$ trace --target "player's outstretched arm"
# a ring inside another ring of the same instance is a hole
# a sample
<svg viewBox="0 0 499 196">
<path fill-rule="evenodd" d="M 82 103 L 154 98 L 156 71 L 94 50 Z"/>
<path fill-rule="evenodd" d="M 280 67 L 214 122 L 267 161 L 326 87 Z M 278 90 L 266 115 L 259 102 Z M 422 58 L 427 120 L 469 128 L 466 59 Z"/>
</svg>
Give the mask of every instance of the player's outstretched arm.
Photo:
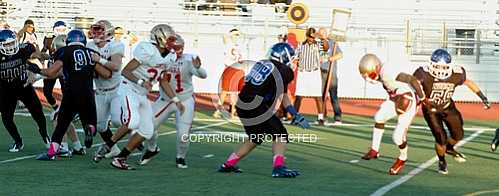
<svg viewBox="0 0 499 196">
<path fill-rule="evenodd" d="M 295 124 L 305 129 L 311 128 L 309 123 L 302 115 L 298 113 L 291 103 L 291 102 L 286 92 L 284 95 L 283 93 L 282 103 L 287 112 L 288 112 L 293 115 L 292 124 Z"/>
<path fill-rule="evenodd" d="M 201 61 L 199 57 L 200 56 L 196 56 L 192 58 L 193 69 L 192 69 L 191 73 L 196 76 L 202 79 L 203 79 L 207 78 L 207 74 L 205 69 L 201 68 Z"/>
<path fill-rule="evenodd" d="M 417 78 L 411 75 L 405 73 L 401 73 L 397 76 L 396 80 L 402 82 L 409 84 L 416 92 L 416 93 L 418 96 L 419 100 L 423 100 L 425 99 L 425 95 L 424 91 Z"/>
<path fill-rule="evenodd" d="M 176 95 L 174 90 L 171 87 L 167 78 L 168 77 L 161 77 L 160 86 L 168 97 L 176 104 L 177 108 L 180 112 L 182 115 L 185 109 L 185 108 L 181 101 L 180 100 Z"/>
<path fill-rule="evenodd" d="M 482 101 L 483 104 L 485 109 L 489 109 L 491 108 L 491 104 L 488 100 L 487 98 L 482 92 L 477 84 L 473 81 L 469 79 L 466 79 L 464 82 L 465 85 L 473 92 L 479 96 Z"/>
<path fill-rule="evenodd" d="M 50 79 L 54 79 L 61 75 L 63 64 L 64 63 L 60 60 L 55 61 L 52 66 L 46 69 L 42 69 L 40 68 L 42 65 L 40 61 L 38 59 L 34 58 L 35 59 L 29 59 L 28 61 L 28 65 L 27 69 L 32 72 L 38 74 L 45 76 Z"/>
</svg>

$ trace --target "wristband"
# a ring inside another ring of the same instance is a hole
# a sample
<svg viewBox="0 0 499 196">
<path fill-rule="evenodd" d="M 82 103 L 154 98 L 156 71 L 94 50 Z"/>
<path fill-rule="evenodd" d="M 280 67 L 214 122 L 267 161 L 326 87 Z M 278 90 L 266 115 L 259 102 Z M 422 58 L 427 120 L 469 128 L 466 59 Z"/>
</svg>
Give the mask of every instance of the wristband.
<svg viewBox="0 0 499 196">
<path fill-rule="evenodd" d="M 108 62 L 109 61 L 103 58 L 100 58 L 99 63 L 102 65 L 106 65 Z"/>
<path fill-rule="evenodd" d="M 296 116 L 298 113 L 295 108 L 291 105 L 290 105 L 285 108 L 287 112 L 288 111 L 290 113 L 294 116 Z"/>
<path fill-rule="evenodd" d="M 139 79 L 138 81 L 137 79 L 137 83 L 139 86 L 143 86 L 144 82 L 144 80 L 143 79 Z"/>
<path fill-rule="evenodd" d="M 176 103 L 180 102 L 180 99 L 176 96 L 170 99 L 172 100 L 172 101 Z"/>
</svg>

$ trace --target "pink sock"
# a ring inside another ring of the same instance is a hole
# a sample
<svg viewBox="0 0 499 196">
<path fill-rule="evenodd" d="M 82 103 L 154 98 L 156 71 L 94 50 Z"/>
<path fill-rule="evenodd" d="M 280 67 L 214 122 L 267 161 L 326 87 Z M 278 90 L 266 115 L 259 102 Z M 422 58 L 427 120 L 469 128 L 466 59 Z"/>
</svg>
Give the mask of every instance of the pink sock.
<svg viewBox="0 0 499 196">
<path fill-rule="evenodd" d="M 48 152 L 47 151 L 48 156 L 52 157 L 55 156 L 59 148 L 59 144 L 54 142 L 52 142 L 49 147 Z"/>
<path fill-rule="evenodd" d="M 230 167 L 234 166 L 239 162 L 240 158 L 236 153 L 232 153 L 227 160 L 226 159 L 225 165 Z"/>
<path fill-rule="evenodd" d="M 273 166 L 275 167 L 279 167 L 284 166 L 285 159 L 283 155 L 281 154 L 276 154 L 275 156 L 274 154 L 273 161 Z"/>
</svg>

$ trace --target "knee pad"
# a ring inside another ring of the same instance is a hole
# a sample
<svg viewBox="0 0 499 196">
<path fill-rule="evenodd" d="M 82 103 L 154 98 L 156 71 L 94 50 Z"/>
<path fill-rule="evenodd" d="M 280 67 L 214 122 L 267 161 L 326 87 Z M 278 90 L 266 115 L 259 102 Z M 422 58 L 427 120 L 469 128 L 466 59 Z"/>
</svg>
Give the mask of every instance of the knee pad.
<svg viewBox="0 0 499 196">
<path fill-rule="evenodd" d="M 106 131 L 108 127 L 109 123 L 108 125 L 108 121 L 100 121 L 102 122 L 98 122 L 97 125 L 97 131 L 101 133 Z"/>
</svg>

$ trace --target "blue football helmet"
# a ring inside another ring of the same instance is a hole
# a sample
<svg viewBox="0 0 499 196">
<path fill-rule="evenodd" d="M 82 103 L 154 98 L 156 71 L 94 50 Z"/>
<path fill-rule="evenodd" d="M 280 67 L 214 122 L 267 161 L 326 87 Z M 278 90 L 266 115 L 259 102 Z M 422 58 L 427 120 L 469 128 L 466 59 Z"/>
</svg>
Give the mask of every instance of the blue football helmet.
<svg viewBox="0 0 499 196">
<path fill-rule="evenodd" d="M 295 51 L 289 44 L 285 43 L 278 43 L 274 45 L 273 45 L 270 50 L 269 55 L 270 60 L 274 60 L 279 62 L 285 65 L 290 66 L 291 66 L 291 60 L 292 62 L 294 55 L 295 57 Z"/>
<path fill-rule="evenodd" d="M 67 24 L 63 21 L 58 21 L 54 23 L 53 27 L 53 31 L 56 36 L 58 35 L 62 35 L 67 33 Z"/>
<path fill-rule="evenodd" d="M 451 76 L 452 74 L 452 66 L 451 62 L 452 60 L 451 56 L 446 50 L 442 49 L 436 49 L 432 54 L 430 60 L 430 66 L 428 67 L 431 75 L 436 78 L 439 79 L 445 79 Z"/>
<path fill-rule="evenodd" d="M 16 34 L 11 30 L 5 29 L 7 30 L 1 30 L 0 33 L 0 52 L 5 55 L 11 56 L 12 55 L 16 55 L 19 50 L 19 45 Z"/>
<path fill-rule="evenodd" d="M 75 29 L 68 32 L 66 40 L 66 43 L 68 46 L 73 45 L 80 45 L 85 46 L 87 42 L 86 40 L 86 36 L 85 36 L 84 32 L 78 29 Z"/>
</svg>

